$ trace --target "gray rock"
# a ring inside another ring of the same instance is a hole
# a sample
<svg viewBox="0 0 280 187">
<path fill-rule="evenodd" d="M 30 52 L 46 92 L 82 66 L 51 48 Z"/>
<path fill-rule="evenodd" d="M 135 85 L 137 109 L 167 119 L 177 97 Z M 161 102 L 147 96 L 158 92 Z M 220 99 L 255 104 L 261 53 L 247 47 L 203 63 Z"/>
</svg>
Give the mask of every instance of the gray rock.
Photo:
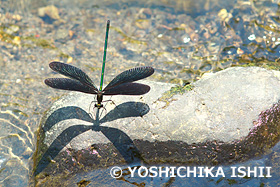
<svg viewBox="0 0 280 187">
<path fill-rule="evenodd" d="M 122 96 L 104 97 L 104 100 L 112 99 L 116 105 L 109 101 L 103 103 L 106 109 L 101 109 L 98 115 L 89 115 L 89 108 L 91 104 L 91 114 L 95 114 L 91 102 L 95 100 L 93 95 L 72 92 L 59 100 L 53 105 L 42 120 L 42 126 L 39 132 L 38 150 L 35 162 L 35 176 L 43 171 L 49 175 L 51 172 L 62 173 L 67 169 L 76 172 L 90 168 L 91 169 L 141 161 L 147 164 L 158 163 L 179 164 L 186 163 L 190 165 L 208 165 L 227 164 L 240 161 L 244 161 L 257 155 L 263 154 L 279 141 L 279 115 L 280 107 L 278 102 L 280 98 L 280 72 L 256 67 L 234 67 L 217 73 L 207 74 L 193 84 L 193 90 L 184 92 L 184 88 L 171 88 L 176 85 L 154 82 L 140 81 L 151 86 L 151 91 L 143 96 Z M 50 158 L 56 160 L 55 164 L 51 163 Z M 185 93 L 172 95 L 177 91 Z M 76 167 L 77 163 L 83 167 Z"/>
<path fill-rule="evenodd" d="M 69 41 L 69 34 L 68 36 L 69 31 L 67 29 L 63 29 L 61 28 L 57 30 L 56 31 L 55 35 L 54 37 L 57 42 L 66 43 L 67 41 L 68 39 Z"/>
<path fill-rule="evenodd" d="M 263 111 L 269 108 L 280 99 L 280 92 L 279 71 L 270 71 L 262 68 L 254 67 L 245 68 L 241 67 L 237 67 L 224 70 L 217 73 L 204 75 L 201 80 L 193 83 L 195 89 L 182 95 L 177 95 L 174 97 L 175 101 L 170 104 L 170 106 L 163 110 L 156 108 L 154 110 L 158 118 L 165 122 L 160 125 L 166 127 L 165 134 L 172 135 L 169 139 L 183 141 L 189 143 L 197 143 L 205 141 L 219 140 L 225 142 L 229 142 L 240 139 L 248 134 L 250 129 L 254 127 L 253 122 L 258 119 L 258 115 Z M 166 141 L 168 138 L 164 138 Z"/>
</svg>

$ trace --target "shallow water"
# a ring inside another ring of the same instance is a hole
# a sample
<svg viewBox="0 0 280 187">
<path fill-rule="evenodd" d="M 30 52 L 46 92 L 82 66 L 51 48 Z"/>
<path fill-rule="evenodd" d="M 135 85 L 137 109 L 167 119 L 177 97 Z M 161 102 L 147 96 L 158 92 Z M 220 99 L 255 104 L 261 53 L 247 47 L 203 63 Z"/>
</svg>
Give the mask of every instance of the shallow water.
<svg viewBox="0 0 280 187">
<path fill-rule="evenodd" d="M 112 1 L 76 1 L 68 0 L 47 2 L 49 1 L 22 0 L 20 1 L 1 1 L 0 10 L 0 100 L 1 104 L 0 119 L 0 185 L 7 186 L 27 186 L 29 169 L 32 162 L 31 157 L 35 149 L 36 137 L 34 133 L 38 127 L 43 113 L 50 107 L 52 102 L 67 92 L 51 89 L 44 84 L 43 80 L 54 75 L 48 66 L 49 61 L 57 60 L 69 63 L 84 70 L 98 85 L 103 54 L 106 20 L 111 19 L 105 76 L 105 83 L 109 82 L 115 75 L 127 69 L 141 65 L 151 65 L 157 70 L 150 80 L 175 83 L 182 85 L 197 80 L 204 72 L 215 72 L 232 66 L 247 65 L 259 66 L 278 70 L 280 36 L 279 27 L 279 8 L 276 0 L 255 2 L 249 1 L 212 0 L 182 1 L 163 0 L 159 1 L 133 1 L 123 0 L 116 3 Z M 259 163 L 264 166 L 272 166 L 273 177 L 269 178 L 230 179 L 226 178 L 220 180 L 215 178 L 189 178 L 187 182 L 182 179 L 177 178 L 169 184 L 175 186 L 188 183 L 188 185 L 200 183 L 211 186 L 241 185 L 248 186 L 277 185 L 279 181 L 279 168 L 277 160 L 279 153 L 278 144 L 270 152 L 245 164 L 252 165 Z M 148 179 L 144 181 L 147 185 L 166 184 L 159 178 L 151 183 Z M 45 9 L 39 8 L 54 5 Z"/>
</svg>

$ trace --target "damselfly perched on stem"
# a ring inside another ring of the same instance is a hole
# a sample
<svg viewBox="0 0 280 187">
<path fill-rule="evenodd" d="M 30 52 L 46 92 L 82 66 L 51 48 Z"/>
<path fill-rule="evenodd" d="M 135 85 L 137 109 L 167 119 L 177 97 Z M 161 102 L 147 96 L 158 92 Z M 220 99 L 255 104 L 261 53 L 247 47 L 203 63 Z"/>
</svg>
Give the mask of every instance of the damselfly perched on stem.
<svg viewBox="0 0 280 187">
<path fill-rule="evenodd" d="M 103 102 L 103 95 L 141 95 L 149 92 L 150 88 L 148 85 L 133 82 L 150 76 L 154 73 L 154 69 L 148 66 L 138 67 L 127 70 L 119 74 L 103 89 L 103 84 L 105 68 L 106 56 L 108 39 L 110 22 L 108 19 L 107 23 L 105 40 L 103 61 L 100 84 L 99 90 L 95 85 L 88 75 L 78 68 L 64 63 L 54 61 L 49 64 L 50 68 L 55 71 L 70 78 L 49 78 L 45 80 L 45 84 L 53 88 L 65 90 L 77 91 L 97 95 L 97 104 L 94 105 L 99 109 L 103 107 L 102 100 Z"/>
</svg>

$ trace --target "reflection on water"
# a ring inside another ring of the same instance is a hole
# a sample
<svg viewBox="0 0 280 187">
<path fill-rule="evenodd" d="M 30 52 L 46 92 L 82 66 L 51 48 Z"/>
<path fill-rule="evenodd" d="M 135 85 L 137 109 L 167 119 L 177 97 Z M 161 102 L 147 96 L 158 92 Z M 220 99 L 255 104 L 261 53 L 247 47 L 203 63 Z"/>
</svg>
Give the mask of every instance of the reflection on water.
<svg viewBox="0 0 280 187">
<path fill-rule="evenodd" d="M 279 27 L 279 5 L 273 1 L 223 1 L 219 0 L 177 1 L 166 0 L 156 1 L 131 1 L 125 0 L 116 2 L 112 1 L 76 1 L 72 0 L 58 1 L 51 1 L 26 0 L 14 1 L 1 1 L 0 8 L 0 41 L 1 47 L 0 54 L 0 98 L 1 104 L 0 119 L 1 123 L 0 140 L 0 184 L 6 186 L 16 186 L 20 183 L 26 186 L 29 167 L 28 159 L 30 159 L 35 147 L 35 132 L 44 111 L 49 107 L 52 102 L 65 93 L 52 90 L 43 85 L 43 80 L 52 74 L 48 67 L 49 60 L 58 60 L 74 64 L 89 72 L 96 83 L 99 80 L 106 20 L 110 18 L 112 25 L 112 30 L 110 34 L 105 81 L 111 80 L 114 76 L 126 69 L 140 65 L 150 65 L 158 70 L 152 78 L 156 81 L 171 82 L 181 84 L 194 81 L 206 72 L 220 70 L 231 66 L 244 65 L 260 66 L 273 69 L 278 69 L 280 36 Z M 276 159 L 280 149 L 273 149 L 272 153 L 262 158 L 267 163 L 279 168 Z M 263 179 L 261 184 L 273 184 L 277 182 L 273 179 Z M 205 184 L 223 185 L 220 181 L 205 180 Z M 190 179 L 193 183 L 197 179 Z"/>
</svg>

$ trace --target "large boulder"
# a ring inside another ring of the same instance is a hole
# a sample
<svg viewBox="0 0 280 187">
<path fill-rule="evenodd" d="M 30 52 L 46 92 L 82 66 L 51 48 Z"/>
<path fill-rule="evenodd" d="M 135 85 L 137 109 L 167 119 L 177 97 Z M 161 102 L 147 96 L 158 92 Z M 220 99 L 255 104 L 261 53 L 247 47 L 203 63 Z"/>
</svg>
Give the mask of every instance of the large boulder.
<svg viewBox="0 0 280 187">
<path fill-rule="evenodd" d="M 141 162 L 148 164 L 159 164 L 164 163 L 172 165 L 178 164 L 199 165 L 211 165 L 229 164 L 247 160 L 258 155 L 262 155 L 279 141 L 279 120 L 280 110 L 278 101 L 280 100 L 280 72 L 256 67 L 234 67 L 216 73 L 206 74 L 199 80 L 185 87 L 181 87 L 170 84 L 156 82 L 140 81 L 151 86 L 150 92 L 142 96 L 122 96 L 104 97 L 104 101 L 112 99 L 113 101 L 104 102 L 104 107 L 99 110 L 91 102 L 95 100 L 94 95 L 72 92 L 55 102 L 43 118 L 38 133 L 38 143 L 35 157 L 34 174 L 37 180 L 37 184 L 42 183 L 54 184 L 57 180 L 62 182 L 72 180 L 73 174 L 90 171 L 99 168 L 128 163 Z M 68 175 L 71 170 L 71 177 Z"/>
</svg>

